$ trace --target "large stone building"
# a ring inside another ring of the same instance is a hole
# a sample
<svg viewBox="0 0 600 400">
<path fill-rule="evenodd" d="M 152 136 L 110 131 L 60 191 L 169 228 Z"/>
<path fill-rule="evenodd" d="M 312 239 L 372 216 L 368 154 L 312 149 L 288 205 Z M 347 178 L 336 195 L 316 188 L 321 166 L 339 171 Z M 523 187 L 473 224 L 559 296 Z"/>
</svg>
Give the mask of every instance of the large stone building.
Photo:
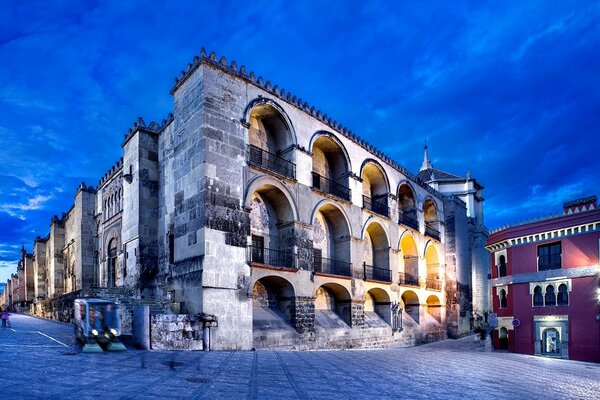
<svg viewBox="0 0 600 400">
<path fill-rule="evenodd" d="M 156 312 L 167 316 L 152 318 L 153 325 L 177 315 L 194 334 L 182 334 L 176 347 L 183 348 L 185 339 L 198 339 L 195 314 L 212 320 L 211 349 L 250 349 L 254 347 L 290 346 L 299 348 L 382 345 L 396 341 L 407 345 L 467 334 L 473 327 L 473 311 L 486 312 L 487 257 L 481 257 L 487 233 L 483 226 L 482 187 L 469 177 L 451 183 L 436 176 L 438 170 L 426 166 L 417 177 L 311 105 L 244 68 L 202 51 L 176 80 L 172 92 L 175 110 L 160 124 L 137 121 L 122 142 L 123 155 L 94 188 L 81 184 L 72 209 L 61 218 L 53 218 L 48 237 L 35 240 L 33 262 L 35 310 L 52 316 L 58 306 L 52 299 L 92 293 L 156 302 Z M 166 338 L 155 328 L 152 337 L 157 343 Z"/>
</svg>

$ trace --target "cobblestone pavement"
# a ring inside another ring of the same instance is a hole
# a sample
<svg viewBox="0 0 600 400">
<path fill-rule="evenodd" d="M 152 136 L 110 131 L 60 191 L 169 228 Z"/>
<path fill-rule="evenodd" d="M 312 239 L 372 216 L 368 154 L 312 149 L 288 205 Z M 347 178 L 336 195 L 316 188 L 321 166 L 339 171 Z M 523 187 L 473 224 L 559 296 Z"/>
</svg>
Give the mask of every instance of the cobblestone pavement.
<svg viewBox="0 0 600 400">
<path fill-rule="evenodd" d="M 72 337 L 72 326 L 21 315 L 12 315 L 12 328 L 0 328 L 0 362 L 1 398 L 22 399 L 212 399 L 350 399 L 495 398 L 600 399 L 600 364 L 483 351 L 476 347 L 472 339 L 450 340 L 412 348 L 397 348 L 377 350 L 321 351 L 196 352 L 128 351 L 96 354 L 80 352 Z"/>
</svg>

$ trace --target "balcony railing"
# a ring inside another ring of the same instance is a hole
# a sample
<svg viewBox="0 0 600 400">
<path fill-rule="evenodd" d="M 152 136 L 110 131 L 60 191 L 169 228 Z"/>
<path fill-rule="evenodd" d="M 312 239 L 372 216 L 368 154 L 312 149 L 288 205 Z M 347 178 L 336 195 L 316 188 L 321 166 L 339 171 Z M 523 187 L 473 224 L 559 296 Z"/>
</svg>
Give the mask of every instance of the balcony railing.
<svg viewBox="0 0 600 400">
<path fill-rule="evenodd" d="M 367 196 L 363 195 L 363 208 L 374 212 L 383 216 L 388 217 L 389 215 L 389 211 L 387 201 L 387 196 L 377 199 L 373 199 Z"/>
<path fill-rule="evenodd" d="M 351 277 L 351 269 L 352 264 L 347 262 L 332 259 L 324 258 L 314 260 L 314 272 Z"/>
<path fill-rule="evenodd" d="M 429 289 L 437 290 L 441 290 L 442 284 L 441 280 L 440 280 L 437 278 L 427 278 L 426 281 L 426 288 Z"/>
<path fill-rule="evenodd" d="M 405 273 L 399 273 L 399 284 L 401 285 L 414 286 L 419 287 L 420 285 L 420 280 L 419 276 L 414 275 Z"/>
<path fill-rule="evenodd" d="M 435 228 L 432 224 L 428 223 L 426 223 L 425 230 L 425 235 L 426 235 L 437 240 L 440 240 L 440 231 Z"/>
<path fill-rule="evenodd" d="M 313 182 L 313 188 L 314 188 L 328 194 L 330 194 L 339 198 L 349 201 L 351 193 L 350 189 L 344 185 L 324 177 L 320 175 L 315 172 L 312 172 Z"/>
<path fill-rule="evenodd" d="M 296 165 L 293 163 L 279 156 L 253 145 L 248 145 L 247 154 L 247 160 L 249 164 L 269 170 L 292 179 L 296 179 Z"/>
<path fill-rule="evenodd" d="M 398 223 L 412 228 L 418 230 L 419 228 L 419 223 L 417 219 L 412 216 L 405 214 L 400 210 L 399 213 Z"/>
<path fill-rule="evenodd" d="M 373 266 L 365 264 L 363 264 L 364 279 L 371 280 L 378 280 L 380 281 L 391 282 L 391 270 L 387 268 L 382 268 Z"/>
<path fill-rule="evenodd" d="M 251 263 L 255 263 L 278 267 L 293 268 L 297 268 L 297 255 L 291 250 L 278 250 L 253 246 L 249 246 L 247 250 L 247 261 Z"/>
</svg>

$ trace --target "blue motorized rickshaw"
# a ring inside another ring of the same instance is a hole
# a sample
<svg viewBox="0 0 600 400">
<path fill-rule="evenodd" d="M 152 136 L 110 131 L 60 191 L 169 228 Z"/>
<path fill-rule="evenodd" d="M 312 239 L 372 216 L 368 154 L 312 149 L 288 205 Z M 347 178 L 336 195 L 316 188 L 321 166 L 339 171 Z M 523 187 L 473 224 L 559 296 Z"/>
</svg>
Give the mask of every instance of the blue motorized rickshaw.
<svg viewBox="0 0 600 400">
<path fill-rule="evenodd" d="M 110 351 L 126 350 L 125 346 L 117 339 L 121 334 L 121 306 L 113 301 L 93 298 L 84 298 L 82 299 L 76 299 L 74 303 L 74 315 L 75 335 L 77 340 L 83 344 L 83 352 L 102 352 L 103 348 Z"/>
</svg>

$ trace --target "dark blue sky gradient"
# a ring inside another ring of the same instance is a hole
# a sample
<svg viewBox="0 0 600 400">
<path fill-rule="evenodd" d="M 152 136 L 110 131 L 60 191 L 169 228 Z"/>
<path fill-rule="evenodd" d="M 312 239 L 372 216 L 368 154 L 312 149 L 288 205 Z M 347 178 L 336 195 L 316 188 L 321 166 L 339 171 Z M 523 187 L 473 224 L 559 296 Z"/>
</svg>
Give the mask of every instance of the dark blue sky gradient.
<svg viewBox="0 0 600 400">
<path fill-rule="evenodd" d="M 161 121 L 172 109 L 170 90 L 174 78 L 203 46 L 236 61 L 321 109 L 416 173 L 421 165 L 423 140 L 427 140 L 434 166 L 463 176 L 469 167 L 473 176 L 484 186 L 486 225 L 491 228 L 517 220 L 560 211 L 563 200 L 600 193 L 598 148 L 600 143 L 600 8 L 597 2 L 522 1 L 494 2 L 473 1 L 428 3 L 321 1 L 282 2 L 274 1 L 233 2 L 159 1 L 146 2 L 22 1 L 0 0 L 0 282 L 14 271 L 21 241 L 30 252 L 34 237 L 47 235 L 51 216 L 69 210 L 78 183 L 94 184 L 120 156 L 123 135 L 138 116 Z"/>
</svg>

